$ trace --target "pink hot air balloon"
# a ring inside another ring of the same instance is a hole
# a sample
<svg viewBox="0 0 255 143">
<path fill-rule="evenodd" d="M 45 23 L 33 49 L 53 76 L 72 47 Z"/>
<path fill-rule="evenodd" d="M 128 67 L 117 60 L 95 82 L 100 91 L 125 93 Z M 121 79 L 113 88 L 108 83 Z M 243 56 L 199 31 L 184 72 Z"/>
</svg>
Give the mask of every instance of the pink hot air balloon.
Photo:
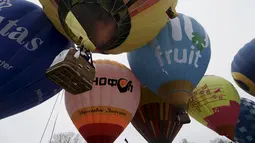
<svg viewBox="0 0 255 143">
<path fill-rule="evenodd" d="M 92 90 L 81 94 L 75 95 L 66 92 L 65 96 L 65 100 L 66 108 L 74 124 L 84 138 L 88 143 L 113 143 L 131 121 L 138 107 L 140 99 L 140 84 L 130 69 L 123 65 L 119 63 L 113 61 L 105 60 L 96 60 L 95 63 L 96 73 L 96 77 L 94 81 Z"/>
</svg>

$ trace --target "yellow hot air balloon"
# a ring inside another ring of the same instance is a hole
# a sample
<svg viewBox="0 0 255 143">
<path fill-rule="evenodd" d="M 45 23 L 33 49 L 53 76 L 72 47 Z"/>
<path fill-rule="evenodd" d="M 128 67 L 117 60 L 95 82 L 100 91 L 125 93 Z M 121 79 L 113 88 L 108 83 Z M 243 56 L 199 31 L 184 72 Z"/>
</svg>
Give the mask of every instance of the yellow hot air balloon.
<svg viewBox="0 0 255 143">
<path fill-rule="evenodd" d="M 40 1 L 46 14 L 58 30 L 67 37 L 72 39 L 77 45 L 83 45 L 90 50 L 103 53 L 118 54 L 124 52 L 129 52 L 146 44 L 154 38 L 169 20 L 169 17 L 174 18 L 177 14 L 175 10 L 178 0 L 102 0 L 99 1 L 95 0 L 86 1 L 78 0 L 40 0 Z"/>
<path fill-rule="evenodd" d="M 239 113 L 240 109 L 240 98 L 238 92 L 230 82 L 221 77 L 210 75 L 204 76 L 196 88 L 193 92 L 193 95 L 190 100 L 188 106 L 188 113 L 195 119 L 199 122 L 218 133 L 218 134 L 223 135 L 227 137 L 232 140 L 234 139 L 235 127 L 238 120 Z"/>
</svg>

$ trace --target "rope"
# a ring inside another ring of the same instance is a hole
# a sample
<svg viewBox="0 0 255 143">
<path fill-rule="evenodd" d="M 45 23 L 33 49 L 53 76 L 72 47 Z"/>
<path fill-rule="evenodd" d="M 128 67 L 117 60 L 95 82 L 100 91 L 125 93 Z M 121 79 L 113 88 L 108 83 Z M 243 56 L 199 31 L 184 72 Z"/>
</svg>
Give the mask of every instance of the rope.
<svg viewBox="0 0 255 143">
<path fill-rule="evenodd" d="M 47 128 L 50 120 L 52 116 L 54 110 L 56 106 L 57 101 L 59 97 L 60 93 L 58 93 L 57 97 L 54 104 L 49 117 L 47 123 L 45 127 L 42 135 L 40 141 L 40 143 L 42 143 L 43 138 L 45 134 Z"/>
<path fill-rule="evenodd" d="M 55 129 L 58 117 L 59 113 L 58 112 L 53 126 L 53 128 L 51 134 L 50 141 L 49 142 L 51 143 L 52 138 L 55 131 Z"/>
<path fill-rule="evenodd" d="M 53 128 L 51 134 L 50 141 L 48 142 L 51 142 L 53 137 L 53 135 L 55 131 L 56 125 L 58 118 L 58 117 L 60 110 L 58 110 L 58 112 L 54 122 Z M 61 105 L 63 98 L 64 97 L 62 93 L 61 96 L 62 94 L 60 101 L 60 105 Z"/>
</svg>

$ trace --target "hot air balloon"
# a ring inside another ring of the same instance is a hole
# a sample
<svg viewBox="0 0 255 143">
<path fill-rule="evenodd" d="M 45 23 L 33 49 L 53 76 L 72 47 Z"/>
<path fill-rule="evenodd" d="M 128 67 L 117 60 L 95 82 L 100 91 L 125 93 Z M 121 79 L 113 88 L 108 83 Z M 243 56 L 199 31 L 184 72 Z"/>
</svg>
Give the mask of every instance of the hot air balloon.
<svg viewBox="0 0 255 143">
<path fill-rule="evenodd" d="M 69 37 L 76 43 L 79 45 L 83 45 L 90 50 L 104 53 L 117 54 L 131 51 L 144 45 L 154 38 L 168 21 L 169 17 L 172 18 L 176 17 L 175 8 L 177 4 L 177 0 L 101 0 L 100 1 L 94 0 L 87 1 L 77 0 L 40 0 L 41 3 L 45 12 L 60 32 Z"/>
<path fill-rule="evenodd" d="M 245 44 L 243 48 L 241 48 L 235 56 L 232 62 L 231 67 L 232 76 L 237 84 L 238 84 L 238 86 L 248 93 L 254 96 L 255 96 L 255 74 L 254 76 L 255 68 L 255 60 L 254 58 L 255 54 L 254 49 L 255 51 L 255 39 L 253 39 L 253 40 L 246 44 Z"/>
<path fill-rule="evenodd" d="M 235 128 L 238 118 L 240 109 L 240 98 L 238 93 L 232 84 L 228 81 L 221 77 L 210 75 L 203 77 L 194 91 L 193 95 L 190 99 L 188 106 L 188 113 L 195 119 L 202 124 L 213 130 L 219 134 L 227 137 L 231 140 L 235 139 L 234 138 Z"/>
<path fill-rule="evenodd" d="M 95 67 L 97 71 L 96 76 L 92 90 L 81 94 L 73 95 L 65 91 L 65 100 L 66 108 L 74 124 L 84 138 L 88 143 L 113 143 L 131 121 L 138 107 L 140 99 L 140 84 L 129 68 L 119 63 L 113 61 L 105 60 L 96 60 L 95 63 Z"/>
<path fill-rule="evenodd" d="M 241 98 L 240 108 L 240 112 L 237 125 L 236 124 L 235 135 L 235 143 L 251 143 L 255 142 L 255 102 L 249 99 L 243 98 Z"/>
<path fill-rule="evenodd" d="M 2 1 L 0 7 L 0 40 L 1 44 L 0 53 L 0 120 L 1 119 L 29 109 L 43 102 L 53 96 L 61 90 L 61 88 L 46 78 L 45 71 L 59 52 L 72 45 L 65 37 L 56 30 L 50 20 L 46 16 L 40 7 L 30 2 L 21 0 Z"/>
<path fill-rule="evenodd" d="M 183 124 L 178 119 L 178 115 L 181 109 L 170 104 L 166 102 L 161 98 L 147 88 L 142 86 L 141 91 L 141 97 L 139 107 L 132 121 L 133 126 L 134 126 L 141 135 L 150 143 L 171 143 L 180 130 Z"/>
<path fill-rule="evenodd" d="M 168 99 L 169 103 L 177 105 L 185 105 L 188 101 L 189 96 L 191 95 L 193 90 L 203 76 L 207 68 L 210 58 L 210 43 L 209 38 L 206 32 L 202 26 L 194 19 L 185 15 L 179 13 L 175 19 L 169 21 L 165 27 L 161 30 L 158 36 L 145 46 L 137 49 L 127 54 L 129 64 L 132 70 L 141 83 L 147 87 L 155 93 L 167 99 Z"/>
</svg>

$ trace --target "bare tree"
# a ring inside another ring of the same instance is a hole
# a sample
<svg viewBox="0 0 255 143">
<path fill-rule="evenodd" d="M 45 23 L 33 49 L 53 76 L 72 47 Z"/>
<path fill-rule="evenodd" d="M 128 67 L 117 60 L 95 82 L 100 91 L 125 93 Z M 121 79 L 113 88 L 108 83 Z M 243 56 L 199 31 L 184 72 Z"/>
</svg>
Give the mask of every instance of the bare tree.
<svg viewBox="0 0 255 143">
<path fill-rule="evenodd" d="M 224 138 L 217 138 L 215 139 L 210 141 L 210 143 L 233 143 L 229 140 Z M 186 139 L 181 139 L 183 140 L 179 143 L 194 143 L 192 142 L 191 142 Z"/>
<path fill-rule="evenodd" d="M 183 140 L 179 143 L 193 143 L 191 142 L 186 139 L 181 139 Z"/>
<path fill-rule="evenodd" d="M 52 140 L 48 143 L 86 143 L 83 138 L 82 138 L 80 134 L 76 134 L 72 132 L 65 132 L 67 133 L 62 133 L 54 134 Z"/>
<path fill-rule="evenodd" d="M 215 139 L 210 141 L 210 143 L 231 143 L 231 141 L 227 139 L 221 138 L 217 138 Z"/>
</svg>

